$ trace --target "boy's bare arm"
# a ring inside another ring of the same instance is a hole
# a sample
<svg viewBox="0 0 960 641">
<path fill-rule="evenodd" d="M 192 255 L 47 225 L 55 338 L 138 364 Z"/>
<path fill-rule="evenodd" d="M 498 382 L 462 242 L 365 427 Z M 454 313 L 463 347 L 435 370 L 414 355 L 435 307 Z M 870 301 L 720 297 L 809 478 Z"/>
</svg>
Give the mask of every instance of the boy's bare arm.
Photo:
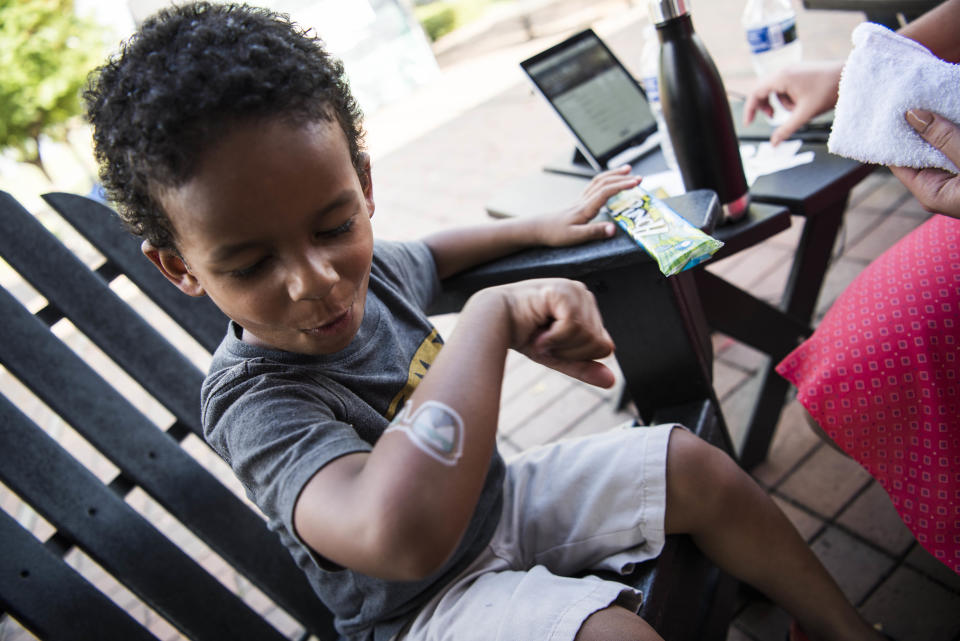
<svg viewBox="0 0 960 641">
<path fill-rule="evenodd" d="M 562 212 L 512 219 L 490 224 L 459 228 L 434 234 L 423 239 L 432 251 L 440 278 L 442 279 L 474 266 L 509 254 L 524 248 L 538 245 L 565 246 L 613 236 L 616 228 L 612 222 L 591 222 L 602 205 L 612 196 L 622 190 L 635 186 L 641 179 L 630 174 L 627 166 L 598 174 L 588 185 L 579 201 Z"/>
<path fill-rule="evenodd" d="M 614 383 L 613 374 L 595 359 L 611 354 L 613 344 L 602 324 L 593 296 L 581 283 L 562 279 L 545 279 L 486 289 L 473 296 L 461 312 L 456 329 L 399 417 L 368 454 L 351 454 L 326 465 L 308 482 L 295 506 L 294 520 L 299 536 L 325 558 L 363 573 L 391 580 L 421 579 L 439 568 L 456 548 L 473 515 L 494 449 L 506 350 L 514 348 L 543 363 L 588 382 L 607 387 Z"/>
</svg>

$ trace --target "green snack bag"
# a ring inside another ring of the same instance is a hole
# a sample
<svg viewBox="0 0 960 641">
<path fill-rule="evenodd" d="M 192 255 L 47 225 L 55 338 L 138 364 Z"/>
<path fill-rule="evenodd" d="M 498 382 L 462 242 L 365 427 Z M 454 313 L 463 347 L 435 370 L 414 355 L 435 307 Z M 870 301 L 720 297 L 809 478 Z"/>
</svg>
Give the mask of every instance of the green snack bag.
<svg viewBox="0 0 960 641">
<path fill-rule="evenodd" d="M 662 273 L 668 277 L 700 263 L 714 254 L 724 244 L 698 229 L 660 200 L 638 186 L 621 192 L 610 198 L 600 211 L 606 213 L 640 245 L 650 255 L 655 259 Z"/>
</svg>

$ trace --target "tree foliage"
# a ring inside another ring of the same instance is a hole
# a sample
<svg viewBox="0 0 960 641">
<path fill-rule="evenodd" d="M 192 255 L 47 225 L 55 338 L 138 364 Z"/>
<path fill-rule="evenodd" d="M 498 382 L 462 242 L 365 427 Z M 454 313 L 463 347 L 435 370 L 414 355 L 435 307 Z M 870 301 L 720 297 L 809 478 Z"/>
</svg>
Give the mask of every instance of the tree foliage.
<svg viewBox="0 0 960 641">
<path fill-rule="evenodd" d="M 56 139 L 65 137 L 68 120 L 82 112 L 80 94 L 88 73 L 101 62 L 104 48 L 101 28 L 91 21 L 76 16 L 72 0 L 0 0 L 0 149 L 11 147 L 18 151 L 23 161 L 33 163 L 45 172 L 39 152 L 39 140 L 41 133 Z"/>
</svg>

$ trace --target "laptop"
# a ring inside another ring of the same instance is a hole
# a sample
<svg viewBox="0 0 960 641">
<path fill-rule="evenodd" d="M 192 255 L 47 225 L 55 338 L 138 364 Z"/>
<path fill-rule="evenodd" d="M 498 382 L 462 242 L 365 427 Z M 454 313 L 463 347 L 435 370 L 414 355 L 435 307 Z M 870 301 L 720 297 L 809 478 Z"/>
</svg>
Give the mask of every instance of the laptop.
<svg viewBox="0 0 960 641">
<path fill-rule="evenodd" d="M 585 162 L 595 172 L 631 161 L 656 148 L 659 143 L 656 120 L 642 88 L 592 29 L 586 29 L 536 55 L 521 62 L 521 67 L 538 91 L 558 115 L 574 137 L 581 162 Z"/>
<path fill-rule="evenodd" d="M 559 116 L 576 141 L 577 153 L 573 160 L 555 163 L 544 167 L 548 171 L 587 176 L 611 167 L 627 163 L 632 165 L 643 156 L 658 147 L 660 138 L 655 118 L 642 88 L 592 29 L 586 29 L 536 55 L 521 62 L 521 67 L 536 89 Z M 774 128 L 761 112 L 750 125 L 742 125 L 743 98 L 731 98 L 731 109 L 738 137 L 744 141 L 758 142 L 768 139 Z M 791 136 L 809 142 L 826 142 L 832 121 L 831 112 L 811 121 Z M 653 170 L 666 169 L 662 161 L 644 159 L 644 164 Z"/>
</svg>

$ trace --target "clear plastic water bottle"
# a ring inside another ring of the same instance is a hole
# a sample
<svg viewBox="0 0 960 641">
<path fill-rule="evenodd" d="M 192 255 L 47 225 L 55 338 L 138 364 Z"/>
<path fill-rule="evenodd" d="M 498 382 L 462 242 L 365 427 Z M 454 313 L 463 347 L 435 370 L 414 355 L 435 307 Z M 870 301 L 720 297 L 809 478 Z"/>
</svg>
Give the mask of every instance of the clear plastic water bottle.
<svg viewBox="0 0 960 641">
<path fill-rule="evenodd" d="M 747 0 L 742 17 L 742 23 L 746 33 L 751 52 L 752 62 L 757 75 L 761 77 L 776 72 L 785 67 L 800 61 L 802 57 L 802 47 L 797 35 L 796 14 L 789 0 Z"/>
<path fill-rule="evenodd" d="M 643 32 L 644 44 L 641 56 L 641 83 L 646 93 L 651 110 L 655 116 L 660 137 L 660 147 L 669 170 L 678 170 L 677 160 L 663 114 L 658 83 L 659 67 L 659 44 L 654 27 L 651 23 Z"/>
<path fill-rule="evenodd" d="M 797 34 L 796 14 L 789 0 L 747 0 L 742 17 L 742 22 L 751 52 L 752 63 L 758 77 L 765 77 L 802 60 L 802 46 Z M 771 122 L 779 124 L 786 120 L 788 112 L 774 95 L 770 95 L 770 102 L 774 112 Z"/>
</svg>

